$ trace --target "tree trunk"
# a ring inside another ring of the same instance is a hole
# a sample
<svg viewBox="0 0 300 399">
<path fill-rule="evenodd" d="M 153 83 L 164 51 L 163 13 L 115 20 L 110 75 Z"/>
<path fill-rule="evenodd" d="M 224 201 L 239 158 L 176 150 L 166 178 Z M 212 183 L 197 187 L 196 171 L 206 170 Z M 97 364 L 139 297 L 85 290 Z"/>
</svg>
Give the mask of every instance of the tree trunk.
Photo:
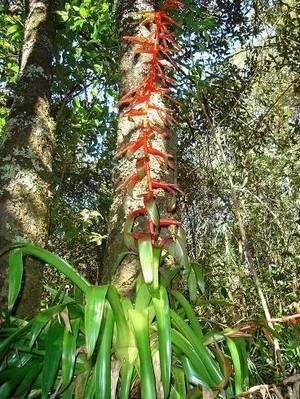
<svg viewBox="0 0 300 399">
<path fill-rule="evenodd" d="M 54 36 L 53 14 L 52 9 L 54 1 L 50 0 L 27 0 L 25 4 L 26 15 L 22 53 L 20 59 L 20 68 L 13 103 L 4 132 L 3 139 L 0 149 L 0 243 L 1 247 L 12 241 L 29 240 L 40 245 L 45 245 L 47 238 L 49 188 L 49 179 L 52 167 L 52 151 L 54 139 L 54 123 L 50 116 L 50 107 L 49 102 L 52 73 L 52 44 Z M 39 310 L 42 288 L 42 265 L 32 259 L 27 259 L 24 271 L 24 283 L 22 295 L 18 304 L 17 313 L 22 317 L 30 317 Z M 3 256 L 0 260 L 0 270 L 1 306 L 5 305 L 7 294 L 7 260 Z"/>
<path fill-rule="evenodd" d="M 102 281 L 107 282 L 112 282 L 122 294 L 131 296 L 134 290 L 135 282 L 139 269 L 139 263 L 136 256 L 127 256 L 115 272 L 114 267 L 118 254 L 126 250 L 122 233 L 125 220 L 130 212 L 143 206 L 142 200 L 139 196 L 143 191 L 143 182 L 139 182 L 135 187 L 131 196 L 126 190 L 115 191 L 111 211 L 108 232 L 107 253 L 102 272 Z M 150 25 L 144 26 L 139 25 L 143 18 L 142 11 L 155 9 L 155 0 L 121 0 L 117 2 L 116 22 L 121 44 L 120 78 L 119 89 L 121 97 L 140 83 L 148 70 L 147 62 L 150 54 L 138 54 L 134 52 L 136 46 L 122 39 L 123 36 L 147 36 L 155 27 Z M 123 116 L 121 107 L 119 119 L 117 143 L 118 149 L 136 138 L 140 132 L 139 123 Z M 114 190 L 129 176 L 135 173 L 135 166 L 138 155 L 130 160 L 124 158 L 120 159 L 114 169 L 113 178 Z M 163 137 L 153 138 L 152 144 L 156 149 L 172 154 L 176 162 L 176 138 L 171 136 L 167 141 Z M 160 176 L 161 180 L 174 183 L 175 171 L 170 169 L 162 170 L 160 165 L 156 161 L 151 161 L 151 176 L 156 179 Z M 172 207 L 173 199 L 161 189 L 157 194 L 157 203 L 162 217 L 168 217 L 168 208 Z M 158 115 L 151 115 L 153 124 L 162 125 Z M 161 105 L 163 101 L 160 95 L 154 100 Z"/>
</svg>

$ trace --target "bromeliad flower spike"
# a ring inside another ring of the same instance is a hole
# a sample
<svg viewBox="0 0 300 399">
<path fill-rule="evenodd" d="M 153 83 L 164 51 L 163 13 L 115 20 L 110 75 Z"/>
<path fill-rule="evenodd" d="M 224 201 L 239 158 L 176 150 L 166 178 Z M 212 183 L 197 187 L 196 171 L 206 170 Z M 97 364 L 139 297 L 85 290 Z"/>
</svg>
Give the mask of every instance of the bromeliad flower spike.
<svg viewBox="0 0 300 399">
<path fill-rule="evenodd" d="M 117 190 L 128 188 L 132 189 L 139 181 L 145 181 L 146 190 L 139 195 L 143 201 L 143 207 L 135 210 L 129 215 L 125 227 L 125 241 L 132 251 L 133 246 L 137 247 L 144 278 L 147 283 L 154 283 L 157 289 L 158 275 L 157 277 L 159 258 L 162 247 L 167 242 L 166 235 L 161 236 L 161 229 L 179 225 L 178 221 L 174 218 L 161 218 L 159 210 L 156 203 L 157 191 L 162 190 L 173 196 L 181 192 L 176 183 L 162 181 L 151 173 L 154 159 L 161 167 L 174 169 L 173 156 L 166 152 L 161 151 L 153 147 L 152 143 L 158 135 L 167 141 L 170 136 L 170 127 L 176 121 L 172 114 L 174 109 L 157 103 L 157 97 L 174 104 L 178 104 L 176 100 L 172 98 L 168 85 L 176 83 L 167 73 L 177 66 L 171 54 L 180 50 L 175 42 L 174 37 L 170 29 L 171 25 L 181 26 L 167 14 L 171 8 L 179 8 L 184 5 L 178 0 L 165 0 L 158 11 L 141 11 L 142 19 L 139 26 L 151 26 L 151 30 L 145 37 L 137 36 L 124 36 L 123 39 L 135 45 L 134 53 L 147 54 L 147 72 L 139 85 L 123 95 L 117 105 L 123 109 L 121 115 L 136 123 L 140 129 L 136 139 L 121 147 L 115 156 L 124 155 L 130 159 L 136 157 L 136 172 L 130 176 L 118 186 Z M 146 231 L 131 231 L 136 217 L 143 217 L 146 221 Z M 150 116 L 156 113 L 156 118 L 159 122 L 153 122 Z"/>
</svg>

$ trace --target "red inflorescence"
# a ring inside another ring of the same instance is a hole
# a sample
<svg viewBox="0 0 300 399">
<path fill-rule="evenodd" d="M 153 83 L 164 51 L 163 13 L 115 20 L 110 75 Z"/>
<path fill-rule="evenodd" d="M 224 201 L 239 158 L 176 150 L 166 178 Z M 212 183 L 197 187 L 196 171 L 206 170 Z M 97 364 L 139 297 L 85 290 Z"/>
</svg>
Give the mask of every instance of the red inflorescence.
<svg viewBox="0 0 300 399">
<path fill-rule="evenodd" d="M 148 71 L 139 85 L 122 96 L 117 105 L 126 109 L 120 115 L 140 122 L 140 133 L 137 138 L 120 148 L 115 157 L 125 154 L 129 158 L 139 151 L 140 155 L 136 162 L 136 173 L 129 177 L 117 187 L 117 191 L 126 187 L 132 187 L 137 183 L 145 178 L 147 189 L 143 194 L 145 207 L 132 212 L 130 217 L 136 217 L 142 215 L 146 216 L 149 231 L 131 233 L 135 240 L 150 235 L 152 242 L 163 242 L 158 236 L 159 228 L 180 224 L 175 218 L 166 219 L 158 218 L 157 221 L 153 216 L 153 207 L 147 206 L 145 199 L 151 199 L 150 203 L 155 200 L 155 191 L 161 189 L 173 195 L 181 191 L 175 183 L 164 182 L 153 178 L 151 174 L 151 162 L 154 157 L 163 167 L 174 168 L 172 155 L 154 148 L 151 144 L 152 139 L 159 135 L 164 138 L 169 138 L 170 123 L 177 123 L 172 114 L 173 109 L 163 106 L 159 106 L 155 101 L 158 95 L 177 105 L 177 101 L 170 96 L 169 84 L 175 84 L 174 80 L 167 75 L 168 70 L 174 69 L 176 65 L 171 55 L 172 51 L 176 53 L 179 49 L 169 28 L 172 25 L 181 26 L 167 14 L 167 10 L 173 8 L 179 8 L 184 5 L 178 0 L 165 0 L 159 11 L 144 11 L 141 26 L 150 26 L 155 29 L 145 37 L 135 36 L 125 36 L 124 39 L 134 44 L 136 53 L 150 54 L 151 56 L 148 62 Z M 155 111 L 161 122 L 159 126 L 150 121 L 150 114 Z"/>
</svg>

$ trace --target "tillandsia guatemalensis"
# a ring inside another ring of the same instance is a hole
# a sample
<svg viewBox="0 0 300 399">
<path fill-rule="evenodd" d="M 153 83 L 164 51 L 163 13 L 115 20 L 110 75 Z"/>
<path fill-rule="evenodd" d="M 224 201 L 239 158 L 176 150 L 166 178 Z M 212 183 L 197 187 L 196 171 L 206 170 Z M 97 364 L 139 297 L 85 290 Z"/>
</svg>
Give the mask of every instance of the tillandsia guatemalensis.
<svg viewBox="0 0 300 399">
<path fill-rule="evenodd" d="M 181 26 L 168 14 L 171 9 L 184 7 L 182 3 L 176 0 L 165 0 L 158 11 L 141 11 L 142 17 L 141 26 L 150 28 L 146 30 L 147 34 L 138 36 L 123 36 L 124 40 L 134 43 L 134 53 L 146 55 L 146 63 L 147 70 L 141 82 L 135 87 L 123 95 L 117 104 L 121 111 L 121 116 L 126 118 L 138 125 L 138 133 L 135 138 L 124 145 L 117 152 L 115 157 L 124 156 L 135 161 L 135 172 L 117 187 L 117 191 L 125 188 L 132 190 L 137 183 L 143 182 L 140 196 L 142 205 L 130 213 L 127 218 L 124 229 L 125 243 L 130 250 L 136 250 L 137 245 L 144 281 L 149 284 L 153 283 L 153 288 L 157 289 L 159 285 L 158 278 L 158 272 L 161 252 L 164 247 L 169 247 L 171 254 L 180 252 L 185 254 L 183 266 L 188 265 L 184 244 L 178 236 L 175 240 L 171 239 L 169 233 L 162 233 L 171 226 L 177 226 L 181 224 L 174 218 L 167 218 L 161 217 L 162 211 L 157 204 L 157 193 L 160 189 L 173 196 L 181 191 L 175 182 L 167 182 L 153 175 L 152 170 L 154 162 L 162 168 L 174 169 L 174 160 L 172 154 L 155 148 L 155 140 L 159 137 L 164 140 L 169 140 L 172 126 L 176 121 L 172 114 L 175 111 L 164 103 L 179 104 L 171 95 L 171 90 L 169 86 L 175 84 L 174 79 L 168 75 L 177 67 L 171 54 L 180 50 L 171 31 L 172 25 Z M 134 231 L 134 225 L 137 218 L 144 218 L 143 230 Z"/>
</svg>

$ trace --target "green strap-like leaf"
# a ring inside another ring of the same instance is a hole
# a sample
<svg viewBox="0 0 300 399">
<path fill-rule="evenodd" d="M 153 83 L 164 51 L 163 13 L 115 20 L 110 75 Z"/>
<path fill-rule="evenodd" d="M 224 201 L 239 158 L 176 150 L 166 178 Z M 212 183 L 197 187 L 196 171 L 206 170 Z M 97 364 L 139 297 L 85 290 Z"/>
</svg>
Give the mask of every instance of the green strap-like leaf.
<svg viewBox="0 0 300 399">
<path fill-rule="evenodd" d="M 134 366 L 132 363 L 127 362 L 122 365 L 120 372 L 120 392 L 119 390 L 120 399 L 128 399 L 129 397 L 131 382 Z"/>
<path fill-rule="evenodd" d="M 226 337 L 226 341 L 230 352 L 233 364 L 234 372 L 235 394 L 237 395 L 243 392 L 244 385 L 248 383 L 248 375 L 247 356 L 244 339 L 239 337 L 240 338 L 232 338 Z"/>
<path fill-rule="evenodd" d="M 108 288 L 107 284 L 102 286 L 94 286 L 89 288 L 86 294 L 85 317 L 85 331 L 86 339 L 87 357 L 90 358 L 93 353 L 95 348 L 96 342 L 98 338 L 102 320 L 103 312 Z"/>
<path fill-rule="evenodd" d="M 212 383 L 211 387 L 219 384 L 222 380 L 223 376 L 217 364 L 208 351 L 199 338 L 194 332 L 190 326 L 173 310 L 170 310 L 171 316 L 172 324 L 176 326 L 176 327 L 189 341 L 203 363 L 204 366 L 210 376 L 211 383 Z"/>
<path fill-rule="evenodd" d="M 187 381 L 191 384 L 194 385 L 200 385 L 206 387 L 208 387 L 206 383 L 199 374 L 196 369 L 188 358 L 184 356 L 182 356 L 181 361 L 183 366 Z"/>
<path fill-rule="evenodd" d="M 153 198 L 149 199 L 151 200 L 145 201 L 145 207 L 150 218 L 155 226 L 158 226 L 159 224 L 160 218 L 158 208 L 154 199 Z"/>
<path fill-rule="evenodd" d="M 171 390 L 170 397 L 170 399 L 185 399 L 186 397 L 186 388 L 184 371 L 180 368 L 174 367 L 173 369 L 172 367 L 172 372 L 174 379 L 174 385 Z"/>
<path fill-rule="evenodd" d="M 101 338 L 101 342 L 97 357 L 95 368 L 95 399 L 110 399 L 111 377 L 111 348 L 113 333 L 114 322 L 114 318 L 112 310 L 109 304 L 107 304 L 106 315 L 103 333 Z"/>
<path fill-rule="evenodd" d="M 135 239 L 133 238 L 131 234 L 133 225 L 134 223 L 134 218 L 130 215 L 129 215 L 126 220 L 124 225 L 123 232 L 124 238 L 124 242 L 127 248 L 131 251 L 136 251 Z"/>
<path fill-rule="evenodd" d="M 159 298 L 153 297 L 153 302 L 156 316 L 158 332 L 159 344 L 159 353 L 161 373 L 162 382 L 164 393 L 164 397 L 167 398 L 169 394 L 170 388 L 171 366 L 172 355 L 171 338 L 171 325 L 170 316 L 169 301 L 167 292 L 165 287 L 161 287 L 159 293 Z"/>
<path fill-rule="evenodd" d="M 153 274 L 153 288 L 154 290 L 158 290 L 159 286 L 159 272 L 160 260 L 162 249 L 160 246 L 154 245 L 153 246 L 153 261 L 152 259 L 153 265 L 152 264 Z"/>
<path fill-rule="evenodd" d="M 196 278 L 198 287 L 202 294 L 206 293 L 205 292 L 205 280 L 204 276 L 203 269 L 198 263 L 192 263 L 192 268 L 194 271 L 196 275 Z"/>
<path fill-rule="evenodd" d="M 0 343 L 0 359 L 2 359 L 9 348 L 19 337 L 23 335 L 30 329 L 31 325 L 29 322 L 28 324 L 18 329 L 14 332 L 12 333 L 5 339 Z"/>
<path fill-rule="evenodd" d="M 138 251 L 141 268 L 145 283 L 149 284 L 153 282 L 153 249 L 151 240 L 150 236 L 145 238 L 137 240 L 138 244 Z"/>
<path fill-rule="evenodd" d="M 148 310 L 141 311 L 135 310 L 131 310 L 129 313 L 131 322 L 133 326 L 140 362 L 141 390 L 141 399 L 156 399 L 156 393 L 154 373 L 152 362 L 151 352 L 149 338 L 149 325 Z"/>
<path fill-rule="evenodd" d="M 56 319 L 51 325 L 48 330 L 46 334 L 46 341 L 45 350 L 46 350 L 43 364 L 42 379 L 42 399 L 46 399 L 49 397 L 48 395 L 54 384 L 62 354 L 62 347 L 63 341 L 64 329 L 60 323 Z"/>
<path fill-rule="evenodd" d="M 62 391 L 70 383 L 73 375 L 76 357 L 76 343 L 77 339 L 81 320 L 79 319 L 75 319 L 71 321 L 72 332 L 68 332 L 65 327 L 63 340 L 62 363 Z"/>
<path fill-rule="evenodd" d="M 186 299 L 180 292 L 176 291 L 172 291 L 172 294 L 182 307 L 184 310 L 194 332 L 201 340 L 203 336 L 203 333 L 199 322 L 196 316 L 195 315 L 194 311 L 190 304 Z"/>
<path fill-rule="evenodd" d="M 136 292 L 136 296 L 135 309 L 138 310 L 142 311 L 143 310 L 148 306 L 151 300 L 151 297 L 148 286 L 144 281 L 142 281 L 137 285 Z"/>
<path fill-rule="evenodd" d="M 34 383 L 40 372 L 42 367 L 42 363 L 40 359 L 36 360 L 30 361 L 30 365 L 28 365 L 28 370 L 21 383 L 18 387 L 14 395 L 17 398 L 26 398 L 28 393 L 29 393 L 31 388 Z"/>
<path fill-rule="evenodd" d="M 126 319 L 123 307 L 120 301 L 120 297 L 116 288 L 112 286 L 110 286 L 107 294 L 107 298 L 112 309 L 114 315 L 117 328 L 117 337 L 115 345 L 116 349 L 116 353 L 118 358 L 122 364 L 126 362 L 130 362 L 134 361 L 135 357 L 134 353 L 128 348 L 134 346 L 133 337 Z"/>
<path fill-rule="evenodd" d="M 27 372 L 29 368 L 25 366 L 25 367 L 18 368 L 20 367 L 11 367 L 0 372 L 0 398 L 3 399 L 9 399 L 13 397 L 13 393 L 16 388 L 23 378 L 25 378 Z"/>
<path fill-rule="evenodd" d="M 206 384 L 206 387 L 210 387 L 215 385 L 202 360 L 198 355 L 193 347 L 189 341 L 176 330 L 172 329 L 171 332 L 171 338 L 173 343 L 178 349 L 181 352 L 189 359 L 193 366 L 196 372 L 199 377 L 199 380 L 203 381 L 203 384 Z"/>
<path fill-rule="evenodd" d="M 8 310 L 11 311 L 19 294 L 21 287 L 22 283 L 23 267 L 23 256 L 22 249 L 18 248 L 12 250 L 9 256 L 9 264 L 8 275 L 9 279 L 8 296 Z"/>
<path fill-rule="evenodd" d="M 87 292 L 89 286 L 90 286 L 89 282 L 85 279 L 67 262 L 56 255 L 40 247 L 27 244 L 25 246 L 23 243 L 22 250 L 24 255 L 28 255 L 33 256 L 54 267 L 68 278 L 84 292 Z"/>
<path fill-rule="evenodd" d="M 94 368 L 94 371 L 90 376 L 85 387 L 84 393 L 83 397 L 85 398 L 83 399 L 95 399 L 96 389 L 96 373 Z"/>
<path fill-rule="evenodd" d="M 40 313 L 33 319 L 31 323 L 30 342 L 30 346 L 31 348 L 34 344 L 37 338 L 49 320 L 56 314 L 57 314 L 63 310 L 66 306 L 66 304 L 60 304 L 47 309 L 44 311 Z"/>
<path fill-rule="evenodd" d="M 74 394 L 75 386 L 75 382 L 72 382 L 68 388 L 62 393 L 62 399 L 72 399 Z"/>
<path fill-rule="evenodd" d="M 178 236 L 177 236 L 175 240 L 176 241 L 170 240 L 166 243 L 165 247 L 168 252 L 174 259 L 176 263 L 184 267 L 185 270 L 189 272 L 190 268 L 190 264 L 186 249 L 186 246 L 183 240 Z"/>
</svg>

